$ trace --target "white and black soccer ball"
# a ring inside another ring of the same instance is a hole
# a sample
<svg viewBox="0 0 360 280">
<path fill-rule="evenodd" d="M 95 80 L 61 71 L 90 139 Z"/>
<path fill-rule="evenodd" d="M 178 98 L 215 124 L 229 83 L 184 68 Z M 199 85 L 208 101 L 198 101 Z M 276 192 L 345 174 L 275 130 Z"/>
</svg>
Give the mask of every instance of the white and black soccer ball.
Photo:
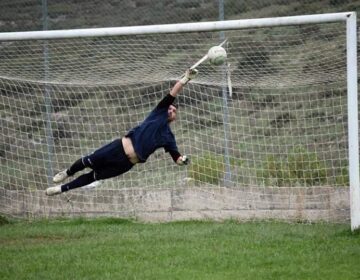
<svg viewBox="0 0 360 280">
<path fill-rule="evenodd" d="M 214 65 L 218 66 L 223 64 L 226 60 L 227 56 L 226 50 L 223 47 L 219 46 L 214 46 L 209 49 L 208 54 L 209 62 Z"/>
</svg>

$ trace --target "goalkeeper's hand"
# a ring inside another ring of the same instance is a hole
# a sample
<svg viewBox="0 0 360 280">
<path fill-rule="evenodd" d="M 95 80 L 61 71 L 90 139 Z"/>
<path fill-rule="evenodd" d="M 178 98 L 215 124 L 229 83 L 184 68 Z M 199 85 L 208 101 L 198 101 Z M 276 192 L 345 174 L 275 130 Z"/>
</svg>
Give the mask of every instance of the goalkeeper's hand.
<svg viewBox="0 0 360 280">
<path fill-rule="evenodd" d="M 188 156 L 184 155 L 183 155 L 179 157 L 177 161 L 177 164 L 181 166 L 184 165 L 188 165 L 190 162 L 190 160 Z"/>
<path fill-rule="evenodd" d="M 193 69 L 189 68 L 191 69 L 187 69 L 184 75 L 180 80 L 180 83 L 184 85 L 188 83 L 188 82 L 196 77 L 198 73 L 198 70 L 197 69 Z"/>
</svg>

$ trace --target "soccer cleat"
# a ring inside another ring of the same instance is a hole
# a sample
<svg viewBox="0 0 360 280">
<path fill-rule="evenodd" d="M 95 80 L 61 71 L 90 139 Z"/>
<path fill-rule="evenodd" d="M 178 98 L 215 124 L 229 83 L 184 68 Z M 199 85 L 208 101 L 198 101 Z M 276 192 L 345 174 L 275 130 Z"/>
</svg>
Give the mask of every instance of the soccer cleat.
<svg viewBox="0 0 360 280">
<path fill-rule="evenodd" d="M 62 193 L 61 186 L 53 186 L 55 187 L 50 187 L 46 189 L 46 194 L 47 196 L 51 196 L 55 195 L 60 194 Z"/>
<path fill-rule="evenodd" d="M 63 181 L 70 176 L 67 174 L 67 170 L 62 170 L 64 171 L 61 171 L 54 176 L 53 178 L 53 182 L 55 183 L 59 183 Z"/>
</svg>

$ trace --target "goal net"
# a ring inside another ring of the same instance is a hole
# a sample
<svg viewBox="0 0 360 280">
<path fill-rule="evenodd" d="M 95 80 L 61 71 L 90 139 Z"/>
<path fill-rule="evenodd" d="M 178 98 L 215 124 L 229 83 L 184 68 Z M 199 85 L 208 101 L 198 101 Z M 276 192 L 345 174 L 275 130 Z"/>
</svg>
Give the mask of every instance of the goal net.
<svg viewBox="0 0 360 280">
<path fill-rule="evenodd" d="M 350 219 L 349 184 L 349 160 L 346 29 L 345 19 L 335 22 L 278 24 L 257 27 L 256 20 L 240 21 L 237 26 L 219 28 L 209 24 L 210 28 L 194 31 L 191 23 L 185 33 L 182 25 L 168 25 L 182 32 L 164 31 L 166 26 L 150 29 L 155 31 L 141 33 L 141 28 L 122 28 L 109 30 L 137 30 L 136 35 L 126 34 L 107 36 L 97 35 L 77 37 L 77 30 L 67 31 L 53 37 L 51 32 L 35 32 L 26 40 L 28 33 L 0 34 L 0 163 L 0 212 L 6 215 L 25 217 L 70 216 L 92 216 L 107 215 L 155 220 L 167 220 L 205 218 L 267 219 L 344 221 Z M 45 189 L 52 185 L 52 177 L 59 171 L 69 167 L 74 161 L 116 138 L 121 138 L 133 127 L 140 123 L 168 92 L 182 73 L 204 55 L 211 46 L 217 45 L 225 38 L 228 57 L 226 65 L 214 66 L 207 62 L 200 64 L 198 77 L 187 85 L 177 98 L 178 118 L 172 127 L 180 152 L 191 157 L 191 164 L 185 167 L 178 167 L 163 149 L 158 150 L 143 164 L 138 164 L 129 173 L 107 180 L 98 188 L 81 188 L 53 197 L 45 197 Z"/>
</svg>

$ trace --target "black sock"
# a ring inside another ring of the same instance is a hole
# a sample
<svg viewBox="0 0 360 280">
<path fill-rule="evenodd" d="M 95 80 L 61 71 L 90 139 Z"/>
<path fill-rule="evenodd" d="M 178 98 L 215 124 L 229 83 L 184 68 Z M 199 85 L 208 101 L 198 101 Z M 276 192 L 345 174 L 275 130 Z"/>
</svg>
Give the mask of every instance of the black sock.
<svg viewBox="0 0 360 280">
<path fill-rule="evenodd" d="M 83 162 L 81 157 L 80 159 L 79 159 L 75 162 L 73 164 L 68 170 L 67 168 L 67 175 L 72 176 L 76 173 L 86 168 L 86 167 Z"/>
<path fill-rule="evenodd" d="M 94 171 L 91 172 L 86 174 L 84 174 L 80 176 L 74 180 L 68 183 L 61 186 L 61 191 L 64 192 L 87 185 L 95 181 L 94 176 Z"/>
</svg>

